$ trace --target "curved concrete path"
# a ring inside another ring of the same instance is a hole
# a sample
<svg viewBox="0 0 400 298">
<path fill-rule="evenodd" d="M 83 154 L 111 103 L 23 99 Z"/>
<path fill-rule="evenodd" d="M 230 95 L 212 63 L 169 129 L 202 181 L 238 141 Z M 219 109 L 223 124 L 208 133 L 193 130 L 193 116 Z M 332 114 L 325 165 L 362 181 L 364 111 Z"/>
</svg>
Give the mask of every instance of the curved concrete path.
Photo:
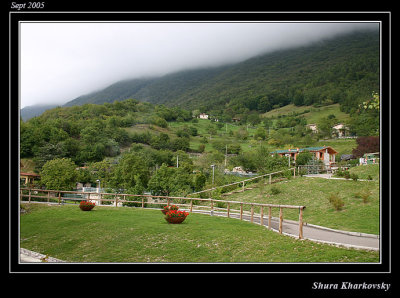
<svg viewBox="0 0 400 298">
<path fill-rule="evenodd" d="M 380 240 L 378 235 L 368 234 L 356 232 L 342 231 L 305 223 L 303 226 L 303 238 L 312 241 L 323 243 L 332 244 L 338 246 L 378 251 L 380 247 Z M 298 238 L 299 232 L 299 226 L 297 221 L 287 220 L 283 220 L 282 227 L 282 234 Z M 279 231 L 279 218 L 271 217 L 271 229 L 277 232 Z M 253 221 L 256 225 L 260 223 L 260 215 L 254 214 Z M 263 225 L 268 228 L 268 216 L 263 216 Z M 213 215 L 226 217 L 226 213 L 218 212 L 214 211 Z M 250 221 L 251 217 L 248 215 L 243 214 L 243 220 Z M 240 218 L 239 214 L 230 214 L 231 218 L 239 219 Z M 210 214 L 210 212 L 198 211 L 193 211 L 196 212 Z"/>
</svg>

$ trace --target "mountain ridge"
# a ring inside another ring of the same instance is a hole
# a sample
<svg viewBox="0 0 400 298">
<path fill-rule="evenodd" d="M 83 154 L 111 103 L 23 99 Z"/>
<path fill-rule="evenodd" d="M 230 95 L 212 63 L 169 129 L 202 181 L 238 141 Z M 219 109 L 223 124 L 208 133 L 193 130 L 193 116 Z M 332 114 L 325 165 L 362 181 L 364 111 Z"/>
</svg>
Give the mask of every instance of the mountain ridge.
<svg viewBox="0 0 400 298">
<path fill-rule="evenodd" d="M 77 97 L 62 106 L 82 105 L 88 103 L 98 104 L 131 98 L 155 104 L 163 104 L 167 106 L 177 106 L 192 110 L 196 109 L 206 112 L 230 117 L 251 111 L 262 113 L 292 103 L 297 105 L 323 104 L 327 102 L 339 103 L 344 112 L 354 111 L 361 102 L 370 96 L 372 91 L 379 91 L 379 31 L 368 30 L 340 35 L 308 45 L 276 51 L 259 55 L 238 63 L 214 67 L 192 69 L 175 72 L 160 77 L 129 79 L 116 82 L 103 89 Z"/>
</svg>

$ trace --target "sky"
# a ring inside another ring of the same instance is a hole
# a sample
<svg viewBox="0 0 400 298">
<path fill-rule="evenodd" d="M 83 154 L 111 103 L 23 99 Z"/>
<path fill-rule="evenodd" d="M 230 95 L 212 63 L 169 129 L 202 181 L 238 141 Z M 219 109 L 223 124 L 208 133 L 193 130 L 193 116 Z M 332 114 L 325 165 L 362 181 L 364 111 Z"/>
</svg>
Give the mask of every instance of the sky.
<svg viewBox="0 0 400 298">
<path fill-rule="evenodd" d="M 243 61 L 257 55 L 281 49 L 304 45 L 332 37 L 339 34 L 356 30 L 378 28 L 378 23 L 276 23 L 236 22 L 232 23 L 214 22 L 188 22 L 184 23 L 168 22 L 90 23 L 92 22 L 48 23 L 22 22 L 20 29 L 20 64 L 20 107 L 42 104 L 50 104 L 61 105 L 80 96 L 106 87 L 120 80 L 125 79 L 156 76 L 161 76 L 169 73 L 187 69 L 216 66 Z"/>
</svg>

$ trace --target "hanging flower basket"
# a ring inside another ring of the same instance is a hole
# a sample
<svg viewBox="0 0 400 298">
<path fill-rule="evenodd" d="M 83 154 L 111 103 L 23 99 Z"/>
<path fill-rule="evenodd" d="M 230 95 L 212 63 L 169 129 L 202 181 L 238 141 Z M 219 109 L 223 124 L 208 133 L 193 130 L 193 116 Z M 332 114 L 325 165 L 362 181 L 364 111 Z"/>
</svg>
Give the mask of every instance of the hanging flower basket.
<svg viewBox="0 0 400 298">
<path fill-rule="evenodd" d="M 186 218 L 189 214 L 188 212 L 175 210 L 169 210 L 166 214 L 165 219 L 168 223 L 177 224 L 182 223 Z"/>
<path fill-rule="evenodd" d="M 81 201 L 79 206 L 82 211 L 88 211 L 92 210 L 95 206 L 95 203 L 87 201 Z"/>
</svg>

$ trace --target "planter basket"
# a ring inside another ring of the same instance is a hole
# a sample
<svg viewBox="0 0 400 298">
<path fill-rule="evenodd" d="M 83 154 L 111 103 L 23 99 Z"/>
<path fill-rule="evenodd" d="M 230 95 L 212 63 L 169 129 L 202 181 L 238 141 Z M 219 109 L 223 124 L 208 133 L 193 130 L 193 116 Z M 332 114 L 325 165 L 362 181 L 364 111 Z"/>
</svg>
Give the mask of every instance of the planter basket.
<svg viewBox="0 0 400 298">
<path fill-rule="evenodd" d="M 80 209 L 83 211 L 89 211 L 93 209 L 95 207 L 93 206 L 80 206 Z"/>
<path fill-rule="evenodd" d="M 86 204 L 81 202 L 79 206 L 82 211 L 88 211 L 92 210 L 95 206 L 95 204 Z"/>
<path fill-rule="evenodd" d="M 183 216 L 179 217 L 165 217 L 165 218 L 168 223 L 177 224 L 182 223 L 186 218 L 186 216 Z"/>
</svg>

